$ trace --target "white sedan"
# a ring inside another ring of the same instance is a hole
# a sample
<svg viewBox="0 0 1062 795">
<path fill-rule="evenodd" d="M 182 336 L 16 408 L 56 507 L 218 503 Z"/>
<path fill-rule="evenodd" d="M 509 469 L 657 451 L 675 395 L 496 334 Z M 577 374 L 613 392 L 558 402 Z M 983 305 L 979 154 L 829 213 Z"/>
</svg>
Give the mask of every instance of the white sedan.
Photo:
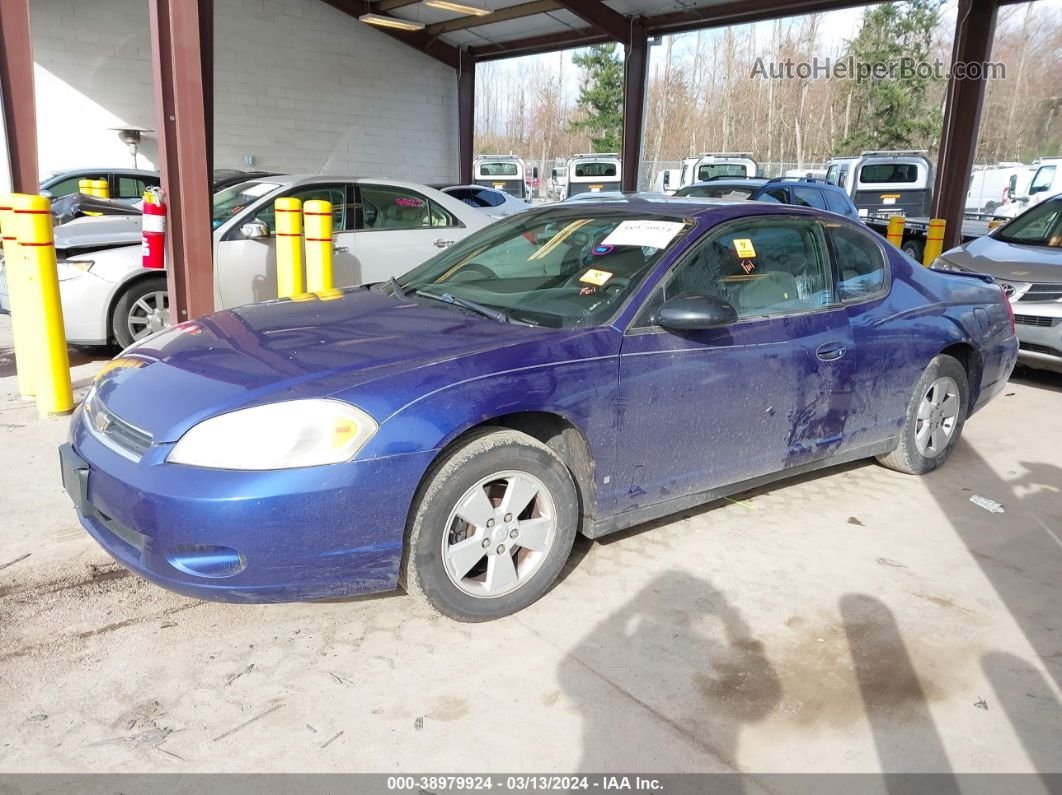
<svg viewBox="0 0 1062 795">
<path fill-rule="evenodd" d="M 486 214 L 492 219 L 496 219 L 523 212 L 531 208 L 530 204 L 503 191 L 478 185 L 460 185 L 442 188 L 443 192 Z"/>
<path fill-rule="evenodd" d="M 336 287 L 383 281 L 407 271 L 492 221 L 487 215 L 446 194 L 418 184 L 386 180 L 320 176 L 304 177 L 255 178 L 218 192 L 213 198 L 214 304 L 217 309 L 277 298 L 274 201 L 281 197 L 329 200 L 333 206 L 333 268 Z M 122 347 L 169 324 L 165 273 L 141 267 L 141 246 L 126 245 L 62 258 L 59 268 L 60 288 L 68 341 L 80 345 L 117 344 Z M 102 230 L 108 218 L 85 218 L 60 227 L 69 250 L 83 249 L 72 233 L 100 244 L 114 229 Z M 8 309 L 6 277 L 0 264 L 0 309 Z M 101 233 L 93 237 L 94 222 Z"/>
</svg>

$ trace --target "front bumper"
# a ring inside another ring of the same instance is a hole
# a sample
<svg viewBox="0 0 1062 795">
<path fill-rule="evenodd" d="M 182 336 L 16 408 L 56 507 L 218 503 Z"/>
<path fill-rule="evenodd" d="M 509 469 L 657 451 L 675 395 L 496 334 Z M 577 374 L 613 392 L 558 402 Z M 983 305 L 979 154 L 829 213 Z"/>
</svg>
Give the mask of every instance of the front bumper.
<svg viewBox="0 0 1062 795">
<path fill-rule="evenodd" d="M 1015 314 L 1015 326 L 1019 342 L 1019 361 L 1030 367 L 1062 372 L 1062 303 L 1051 303 L 1021 302 L 1012 303 Z"/>
<path fill-rule="evenodd" d="M 84 528 L 123 566 L 166 589 L 201 599 L 237 602 L 291 602 L 393 590 L 397 585 L 407 514 L 417 486 L 434 455 L 429 451 L 331 466 L 257 472 L 211 470 L 164 463 L 172 444 L 153 447 L 138 462 L 113 451 L 86 430 L 80 410 L 73 417 L 71 443 L 60 448 L 65 482 Z"/>
<path fill-rule="evenodd" d="M 72 344 L 91 345 L 104 345 L 109 342 L 108 315 L 110 304 L 116 285 L 89 272 L 59 281 L 61 306 L 63 310 L 64 324 L 67 341 Z M 10 314 L 10 301 L 7 271 L 2 259 L 0 259 L 0 313 Z"/>
</svg>

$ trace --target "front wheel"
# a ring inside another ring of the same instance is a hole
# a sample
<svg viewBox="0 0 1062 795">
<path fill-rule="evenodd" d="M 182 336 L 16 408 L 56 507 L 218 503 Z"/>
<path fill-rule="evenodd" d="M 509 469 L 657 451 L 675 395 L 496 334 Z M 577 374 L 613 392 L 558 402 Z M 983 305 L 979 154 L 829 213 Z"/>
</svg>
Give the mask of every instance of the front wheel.
<svg viewBox="0 0 1062 795">
<path fill-rule="evenodd" d="M 134 342 L 171 325 L 166 278 L 162 276 L 141 279 L 135 282 L 122 293 L 115 305 L 111 321 L 113 339 L 123 350 Z"/>
<path fill-rule="evenodd" d="M 441 613 L 458 621 L 481 622 L 512 614 L 535 602 L 553 583 L 571 552 L 578 520 L 578 499 L 574 483 L 565 465 L 549 448 L 523 433 L 500 429 L 473 438 L 450 455 L 429 475 L 413 506 L 402 578 L 406 591 Z"/>
<path fill-rule="evenodd" d="M 891 453 L 878 457 L 879 462 L 888 467 L 909 474 L 925 474 L 939 468 L 950 455 L 960 435 L 968 412 L 969 388 L 966 371 L 956 359 L 946 355 L 938 355 L 931 362 L 920 378 L 911 397 L 898 445 Z"/>
<path fill-rule="evenodd" d="M 902 243 L 901 250 L 906 254 L 919 263 L 923 263 L 924 257 L 924 245 L 921 241 L 911 238 Z"/>
</svg>

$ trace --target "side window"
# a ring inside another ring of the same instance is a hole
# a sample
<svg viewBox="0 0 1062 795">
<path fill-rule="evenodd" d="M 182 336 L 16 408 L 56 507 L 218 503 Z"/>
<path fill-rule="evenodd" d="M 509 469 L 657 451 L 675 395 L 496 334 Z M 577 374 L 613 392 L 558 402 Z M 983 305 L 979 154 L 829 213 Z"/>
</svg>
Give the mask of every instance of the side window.
<svg viewBox="0 0 1062 795">
<path fill-rule="evenodd" d="M 851 205 L 846 196 L 838 191 L 828 190 L 822 192 L 827 203 L 827 207 L 830 211 L 847 216 L 853 216 L 853 210 Z"/>
<path fill-rule="evenodd" d="M 798 206 L 811 207 L 819 209 L 826 209 L 826 204 L 821 192 L 813 188 L 793 186 L 792 191 L 794 196 L 793 203 Z"/>
<path fill-rule="evenodd" d="M 417 193 L 399 188 L 384 186 L 362 185 L 361 196 L 363 215 L 363 228 L 372 230 L 383 229 L 416 229 L 428 227 L 451 227 L 460 225 L 453 216 L 442 207 Z"/>
<path fill-rule="evenodd" d="M 142 198 L 147 186 L 143 180 L 135 177 L 125 176 L 118 175 L 118 193 L 116 198 L 125 199 L 137 199 Z"/>
<path fill-rule="evenodd" d="M 79 181 L 83 179 L 102 179 L 107 175 L 98 175 L 94 176 L 86 175 L 81 175 L 63 180 L 46 189 L 56 198 L 60 198 L 75 193 L 79 193 Z"/>
<path fill-rule="evenodd" d="M 831 304 L 831 289 L 826 244 L 819 224 L 812 220 L 773 217 L 739 222 L 714 233 L 688 253 L 680 264 L 644 307 L 636 326 L 652 326 L 656 309 L 666 300 L 684 294 L 701 294 L 721 298 L 733 306 L 739 318 L 750 318 L 815 310 Z"/>
<path fill-rule="evenodd" d="M 303 204 L 311 200 L 322 200 L 329 201 L 333 208 L 333 233 L 344 231 L 348 229 L 347 219 L 353 214 L 348 213 L 346 186 L 319 185 L 300 188 L 285 195 L 299 199 Z M 268 226 L 271 234 L 276 231 L 274 200 L 259 209 L 255 214 L 256 219 L 265 222 Z"/>
<path fill-rule="evenodd" d="M 776 187 L 765 191 L 759 198 L 759 200 L 774 201 L 781 203 L 788 203 L 790 202 L 786 187 Z"/>
<path fill-rule="evenodd" d="M 1054 180 L 1056 169 L 1054 165 L 1040 167 L 1035 174 L 1030 186 L 1029 195 L 1049 191 Z"/>
<path fill-rule="evenodd" d="M 858 301 L 878 293 L 885 287 L 886 263 L 884 251 L 869 234 L 846 225 L 836 224 L 828 224 L 827 228 L 833 247 L 838 277 L 837 287 L 838 297 L 842 302 Z"/>
</svg>

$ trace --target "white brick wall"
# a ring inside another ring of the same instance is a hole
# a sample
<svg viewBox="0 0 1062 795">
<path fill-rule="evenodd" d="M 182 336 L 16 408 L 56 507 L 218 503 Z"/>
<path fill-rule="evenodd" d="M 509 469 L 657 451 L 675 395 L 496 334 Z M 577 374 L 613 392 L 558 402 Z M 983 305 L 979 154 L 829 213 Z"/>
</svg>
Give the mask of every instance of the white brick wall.
<svg viewBox="0 0 1062 795">
<path fill-rule="evenodd" d="M 457 81 L 453 70 L 316 0 L 215 0 L 215 168 L 244 167 L 244 155 L 254 155 L 256 169 L 394 177 L 429 182 L 452 180 L 457 174 Z M 131 158 L 110 127 L 127 126 L 155 128 L 146 0 L 32 0 L 31 19 L 36 71 L 41 172 L 86 165 L 131 165 Z M 153 165 L 157 154 L 153 140 L 143 142 L 141 164 Z"/>
</svg>

